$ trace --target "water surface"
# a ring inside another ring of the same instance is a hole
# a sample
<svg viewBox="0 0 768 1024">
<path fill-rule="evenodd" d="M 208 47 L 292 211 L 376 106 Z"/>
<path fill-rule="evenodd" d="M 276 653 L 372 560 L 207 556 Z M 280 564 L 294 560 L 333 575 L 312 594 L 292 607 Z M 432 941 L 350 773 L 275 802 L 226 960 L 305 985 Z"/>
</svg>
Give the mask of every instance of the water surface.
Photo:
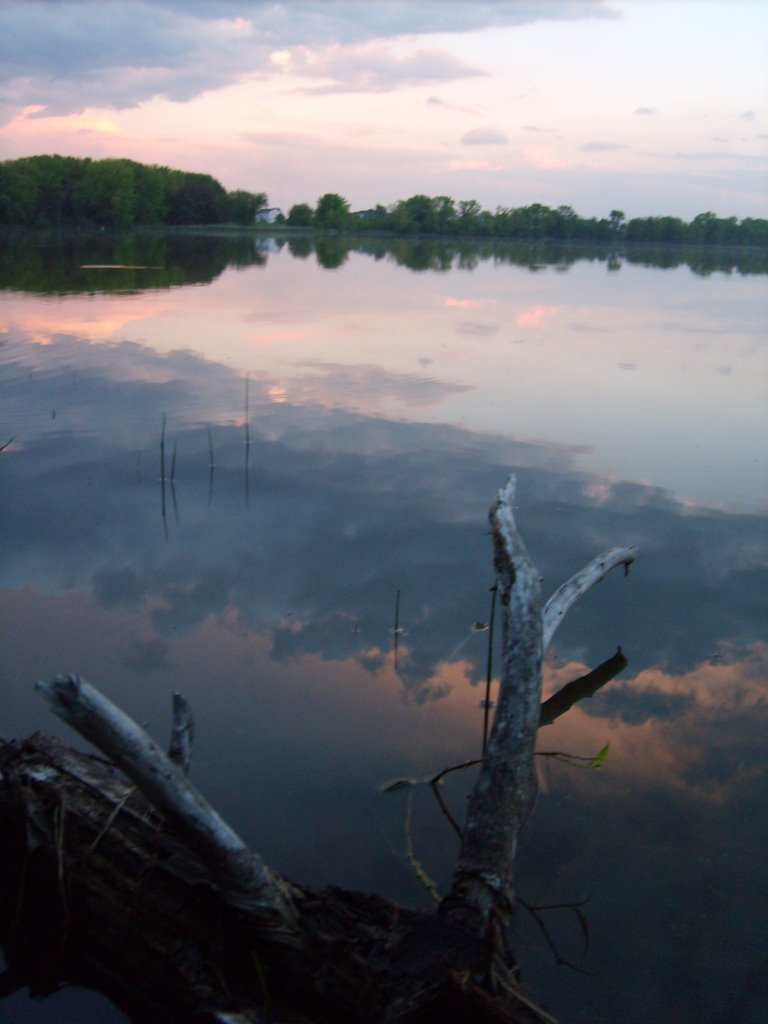
<svg viewBox="0 0 768 1024">
<path fill-rule="evenodd" d="M 642 550 L 630 578 L 609 578 L 571 613 L 546 664 L 545 695 L 609 657 L 619 644 L 630 662 L 619 678 L 540 734 L 539 748 L 591 756 L 609 742 L 609 756 L 598 772 L 539 758 L 542 794 L 520 856 L 519 891 L 529 904 L 580 903 L 589 936 L 568 908 L 543 913 L 553 950 L 530 914 L 521 913 L 516 936 L 525 981 L 563 1022 L 756 1021 L 768 1011 L 765 949 L 766 789 L 766 280 L 762 263 L 633 254 L 371 244 L 352 252 L 340 240 L 96 236 L 34 245 L 4 256 L 2 387 L 0 478 L 3 549 L 0 577 L 3 701 L 0 736 L 22 736 L 40 727 L 69 738 L 30 691 L 33 679 L 77 670 L 164 738 L 172 690 L 187 692 L 198 714 L 194 780 L 270 864 L 303 882 L 370 889 L 415 906 L 430 903 L 407 854 L 409 820 L 415 855 L 439 889 L 446 886 L 456 852 L 453 834 L 426 791 L 380 793 L 386 779 L 435 771 L 479 752 L 487 634 L 471 628 L 488 617 L 492 573 L 486 511 L 510 470 L 518 474 L 518 524 L 549 592 L 602 548 L 632 542 Z M 75 992 L 31 1006 L 19 993 L 0 1001 L 0 1020 L 64 1021 Z M 459 817 L 469 780 L 454 779 L 447 792 Z M 404 634 L 395 655 L 392 630 L 397 591 Z"/>
</svg>

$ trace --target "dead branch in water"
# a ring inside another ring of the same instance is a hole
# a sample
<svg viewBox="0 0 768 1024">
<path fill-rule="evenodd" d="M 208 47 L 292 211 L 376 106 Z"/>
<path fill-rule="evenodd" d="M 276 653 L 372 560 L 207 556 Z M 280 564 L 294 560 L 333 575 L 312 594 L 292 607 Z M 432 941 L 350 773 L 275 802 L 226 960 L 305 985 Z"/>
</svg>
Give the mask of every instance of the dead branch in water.
<svg viewBox="0 0 768 1024">
<path fill-rule="evenodd" d="M 514 871 L 518 837 L 525 821 L 537 728 L 562 712 L 574 693 L 541 707 L 541 666 L 545 648 L 570 605 L 615 566 L 632 562 L 634 548 L 617 548 L 590 563 L 542 607 L 538 576 L 514 524 L 514 481 L 511 477 L 490 512 L 503 622 L 503 657 L 496 713 L 461 835 L 461 847 L 450 891 L 433 911 L 410 912 L 376 896 L 330 888 L 318 893 L 290 882 L 268 867 L 219 816 L 187 778 L 192 734 L 191 714 L 178 697 L 169 757 L 137 724 L 82 679 L 68 675 L 37 686 L 56 714 L 104 753 L 110 762 L 80 754 L 45 736 L 0 745 L 0 913 L 9 967 L 10 977 L 39 987 L 73 979 L 103 989 L 138 1021 L 247 1021 L 342 1022 L 421 1024 L 438 1020 L 512 1024 L 548 1024 L 552 1019 L 521 989 L 505 929 L 514 905 Z"/>
</svg>

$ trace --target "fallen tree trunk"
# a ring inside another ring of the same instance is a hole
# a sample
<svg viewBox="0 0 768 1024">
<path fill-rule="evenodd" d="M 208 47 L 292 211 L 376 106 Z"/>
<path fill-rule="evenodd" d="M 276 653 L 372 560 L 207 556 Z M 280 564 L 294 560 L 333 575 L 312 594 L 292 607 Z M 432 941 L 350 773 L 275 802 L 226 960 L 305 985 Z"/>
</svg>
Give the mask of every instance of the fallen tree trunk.
<svg viewBox="0 0 768 1024">
<path fill-rule="evenodd" d="M 535 734 L 541 720 L 541 665 L 545 646 L 571 602 L 618 564 L 630 565 L 635 549 L 620 548 L 603 555 L 561 588 L 542 610 L 538 577 L 514 525 L 512 477 L 490 512 L 504 618 L 504 652 L 497 711 L 462 834 L 461 849 L 450 892 L 433 912 L 408 911 L 376 896 L 331 888 L 316 893 L 280 877 L 243 843 L 186 778 L 192 729 L 188 710 L 178 701 L 169 757 L 142 730 L 91 686 L 72 676 L 37 685 L 55 712 L 106 754 L 110 761 L 80 754 L 43 735 L 0 746 L 0 921 L 9 965 L 1 984 L 6 991 L 24 983 L 41 992 L 67 979 L 102 989 L 136 1021 L 215 1021 L 374 1022 L 396 1024 L 450 1020 L 536 1024 L 551 1021 L 522 991 L 505 931 L 514 905 L 515 846 L 529 806 Z"/>
</svg>

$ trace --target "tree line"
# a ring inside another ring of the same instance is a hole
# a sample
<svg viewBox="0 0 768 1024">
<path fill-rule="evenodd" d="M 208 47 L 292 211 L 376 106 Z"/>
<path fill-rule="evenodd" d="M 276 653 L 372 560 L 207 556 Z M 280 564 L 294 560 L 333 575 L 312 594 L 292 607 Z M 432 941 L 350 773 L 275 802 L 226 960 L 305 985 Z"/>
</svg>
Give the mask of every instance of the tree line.
<svg viewBox="0 0 768 1024">
<path fill-rule="evenodd" d="M 266 205 L 267 197 L 263 192 L 227 191 L 213 176 L 140 163 L 126 159 L 100 159 L 41 155 L 0 162 L 0 224 L 46 228 L 96 226 L 114 228 L 128 228 L 140 225 L 175 225 L 232 223 L 250 226 L 257 211 Z"/>
<path fill-rule="evenodd" d="M 569 206 L 562 205 L 554 209 L 539 203 L 521 207 L 497 207 L 494 213 L 483 209 L 476 200 L 455 201 L 445 196 L 416 195 L 388 206 L 379 205 L 369 210 L 352 212 L 345 198 L 332 192 L 320 197 L 315 208 L 304 202 L 291 207 L 284 222 L 289 226 L 359 232 L 381 232 L 409 236 L 487 237 L 505 239 L 605 242 L 672 243 L 694 245 L 717 245 L 768 246 L 768 220 L 756 218 L 722 218 L 711 212 L 701 213 L 688 222 L 673 216 L 654 216 L 627 220 L 623 211 L 613 209 L 607 218 L 582 218 Z"/>
<path fill-rule="evenodd" d="M 142 225 L 253 224 L 257 214 L 268 206 L 265 192 L 227 191 L 213 176 L 121 159 L 93 159 L 44 155 L 0 162 L 0 224 L 39 227 L 89 227 L 129 228 Z M 469 237 L 535 241 L 543 240 L 607 243 L 625 242 L 768 247 L 768 219 L 720 217 L 711 212 L 701 213 L 688 222 L 670 215 L 628 219 L 621 210 L 612 210 L 607 218 L 581 218 L 572 207 L 563 205 L 553 209 L 539 203 L 518 207 L 498 206 L 494 213 L 483 209 L 476 200 L 455 200 L 446 196 L 415 195 L 392 204 L 354 212 L 345 198 L 337 193 L 324 193 L 314 207 L 307 203 L 297 203 L 274 223 L 298 228 L 425 237 Z"/>
</svg>

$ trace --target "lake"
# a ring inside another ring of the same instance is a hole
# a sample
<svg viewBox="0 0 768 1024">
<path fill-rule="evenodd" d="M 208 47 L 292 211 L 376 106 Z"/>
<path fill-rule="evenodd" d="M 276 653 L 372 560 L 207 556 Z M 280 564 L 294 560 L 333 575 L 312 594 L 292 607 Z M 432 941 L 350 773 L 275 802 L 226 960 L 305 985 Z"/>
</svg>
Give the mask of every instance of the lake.
<svg viewBox="0 0 768 1024">
<path fill-rule="evenodd" d="M 570 612 L 545 663 L 545 696 L 622 650 L 629 663 L 619 676 L 539 734 L 539 750 L 588 758 L 610 745 L 599 770 L 538 757 L 540 795 L 519 856 L 518 893 L 536 912 L 520 908 L 513 931 L 524 983 L 563 1024 L 754 1023 L 768 1019 L 768 930 L 766 920 L 768 733 L 768 468 L 768 295 L 766 254 L 578 249 L 299 237 L 104 234 L 66 238 L 4 238 L 0 270 L 3 304 L 0 417 L 2 702 L 0 736 L 11 739 L 42 729 L 83 747 L 32 692 L 33 680 L 72 670 L 84 676 L 165 741 L 174 689 L 188 694 L 197 715 L 193 781 L 270 865 L 306 884 L 336 883 L 428 907 L 422 873 L 443 891 L 457 854 L 456 838 L 426 787 L 381 792 L 392 778 L 423 776 L 480 754 L 492 572 L 487 513 L 510 471 L 518 475 L 517 521 L 548 593 L 605 547 L 636 543 L 640 553 L 628 579 L 615 572 Z M 36 1001 L 23 989 L 0 998 L 0 1021 L 125 1020 L 94 993 L 70 989 Z M 444 792 L 458 818 L 472 779 L 455 772 Z"/>
</svg>

